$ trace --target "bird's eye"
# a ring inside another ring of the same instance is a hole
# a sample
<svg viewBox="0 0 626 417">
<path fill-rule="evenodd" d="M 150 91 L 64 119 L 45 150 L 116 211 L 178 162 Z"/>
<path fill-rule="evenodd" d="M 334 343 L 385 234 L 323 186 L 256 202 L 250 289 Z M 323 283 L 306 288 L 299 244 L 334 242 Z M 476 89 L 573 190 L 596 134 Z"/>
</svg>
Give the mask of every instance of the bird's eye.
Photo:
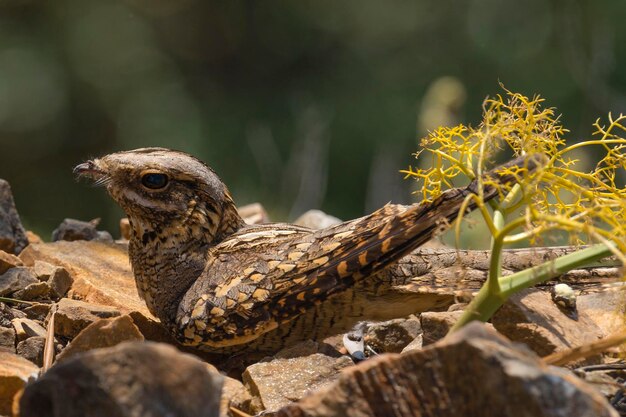
<svg viewBox="0 0 626 417">
<path fill-rule="evenodd" d="M 146 173 L 141 178 L 141 182 L 144 187 L 151 189 L 160 189 L 165 187 L 168 183 L 168 179 L 167 175 L 159 173 Z"/>
</svg>

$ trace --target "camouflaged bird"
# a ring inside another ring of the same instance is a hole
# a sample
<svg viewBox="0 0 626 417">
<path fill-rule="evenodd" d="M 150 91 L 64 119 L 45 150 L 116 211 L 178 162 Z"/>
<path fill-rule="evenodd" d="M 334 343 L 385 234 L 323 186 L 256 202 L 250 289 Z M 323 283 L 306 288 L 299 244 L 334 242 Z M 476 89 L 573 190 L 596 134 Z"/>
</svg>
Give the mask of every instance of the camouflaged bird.
<svg viewBox="0 0 626 417">
<path fill-rule="evenodd" d="M 354 292 L 358 285 L 431 238 L 442 222 L 454 219 L 466 195 L 477 192 L 476 181 L 465 188 L 449 190 L 431 203 L 406 206 L 389 204 L 367 216 L 320 230 L 315 230 L 288 224 L 246 225 L 240 216 L 228 190 L 212 169 L 188 154 L 161 148 L 145 148 L 112 154 L 78 165 L 74 170 L 78 175 L 90 177 L 96 184 L 105 186 L 110 195 L 126 211 L 131 227 L 129 253 L 138 291 L 152 313 L 166 325 L 182 343 L 210 351 L 228 353 L 247 349 L 276 350 L 289 343 L 343 330 L 375 313 L 366 305 L 349 305 L 354 299 L 339 296 Z M 514 175 L 491 173 L 501 182 L 514 182 Z M 496 188 L 487 186 L 483 190 L 485 200 L 497 195 Z M 519 159 L 507 165 L 530 166 L 530 160 Z M 403 314 L 400 308 L 390 314 Z M 341 309 L 337 300 L 343 300 Z"/>
</svg>

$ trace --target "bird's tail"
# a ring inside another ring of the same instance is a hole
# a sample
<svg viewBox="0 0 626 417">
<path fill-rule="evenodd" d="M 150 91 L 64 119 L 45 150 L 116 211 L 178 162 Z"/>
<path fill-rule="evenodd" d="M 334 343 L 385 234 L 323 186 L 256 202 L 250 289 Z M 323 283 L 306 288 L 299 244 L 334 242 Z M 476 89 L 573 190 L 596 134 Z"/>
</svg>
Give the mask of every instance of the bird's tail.
<svg viewBox="0 0 626 417">
<path fill-rule="evenodd" d="M 291 286 L 281 301 L 284 317 L 293 317 L 311 305 L 318 303 L 329 296 L 345 290 L 355 283 L 380 271 L 432 238 L 443 223 L 453 221 L 461 210 L 468 195 L 478 193 L 482 181 L 482 200 L 487 201 L 497 196 L 500 188 L 496 184 L 510 184 L 520 180 L 523 170 L 532 171 L 542 164 L 543 158 L 539 155 L 519 157 L 488 172 L 481 177 L 481 181 L 475 180 L 465 187 L 448 190 L 432 201 L 409 206 L 388 205 L 368 216 L 327 229 L 322 230 L 317 237 L 321 248 L 333 248 L 326 252 L 317 253 L 318 259 L 328 259 L 326 263 L 314 265 L 296 286 Z M 466 205 L 468 213 L 478 206 L 475 201 L 471 201 Z"/>
</svg>

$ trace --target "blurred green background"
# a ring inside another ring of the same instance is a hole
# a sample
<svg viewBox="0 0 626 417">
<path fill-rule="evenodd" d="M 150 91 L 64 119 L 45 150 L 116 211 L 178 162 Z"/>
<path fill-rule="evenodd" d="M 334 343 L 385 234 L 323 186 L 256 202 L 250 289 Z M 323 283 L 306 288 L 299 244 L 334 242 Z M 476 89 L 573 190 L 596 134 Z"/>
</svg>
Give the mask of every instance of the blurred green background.
<svg viewBox="0 0 626 417">
<path fill-rule="evenodd" d="M 81 219 L 103 218 L 102 226 L 117 235 L 117 223 L 122 214 L 102 190 L 74 182 L 71 167 L 87 158 L 114 151 L 147 146 L 164 146 L 192 152 L 217 170 L 240 205 L 257 201 L 265 205 L 274 220 L 291 220 L 310 208 L 319 208 L 343 219 L 359 216 L 389 201 L 411 202 L 410 186 L 397 171 L 412 164 L 419 136 L 440 124 L 478 123 L 484 96 L 500 93 L 499 80 L 512 90 L 529 95 L 539 93 L 561 112 L 573 140 L 590 135 L 595 118 L 626 111 L 626 8 L 625 0 L 574 1 L 558 0 L 503 1 L 493 0 L 451 1 L 322 1 L 82 0 L 1 0 L 0 5 L 0 176 L 11 183 L 23 223 L 46 238 L 65 216 Z"/>
</svg>

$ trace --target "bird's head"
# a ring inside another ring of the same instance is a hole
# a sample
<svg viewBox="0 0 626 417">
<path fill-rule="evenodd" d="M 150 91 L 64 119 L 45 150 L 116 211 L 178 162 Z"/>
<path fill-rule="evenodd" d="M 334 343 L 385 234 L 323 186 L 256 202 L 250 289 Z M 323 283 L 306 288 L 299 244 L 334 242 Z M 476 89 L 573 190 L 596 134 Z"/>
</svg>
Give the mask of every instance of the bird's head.
<svg viewBox="0 0 626 417">
<path fill-rule="evenodd" d="M 142 228 L 149 226 L 158 230 L 170 225 L 197 226 L 201 222 L 203 227 L 211 236 L 212 240 L 220 240 L 243 225 L 243 221 L 239 215 L 227 188 L 212 169 L 199 160 L 185 153 L 162 148 L 144 148 L 111 154 L 99 158 L 90 160 L 75 167 L 73 172 L 80 177 L 88 177 L 97 185 L 104 186 L 113 199 L 123 208 L 132 223 L 141 224 Z"/>
</svg>

